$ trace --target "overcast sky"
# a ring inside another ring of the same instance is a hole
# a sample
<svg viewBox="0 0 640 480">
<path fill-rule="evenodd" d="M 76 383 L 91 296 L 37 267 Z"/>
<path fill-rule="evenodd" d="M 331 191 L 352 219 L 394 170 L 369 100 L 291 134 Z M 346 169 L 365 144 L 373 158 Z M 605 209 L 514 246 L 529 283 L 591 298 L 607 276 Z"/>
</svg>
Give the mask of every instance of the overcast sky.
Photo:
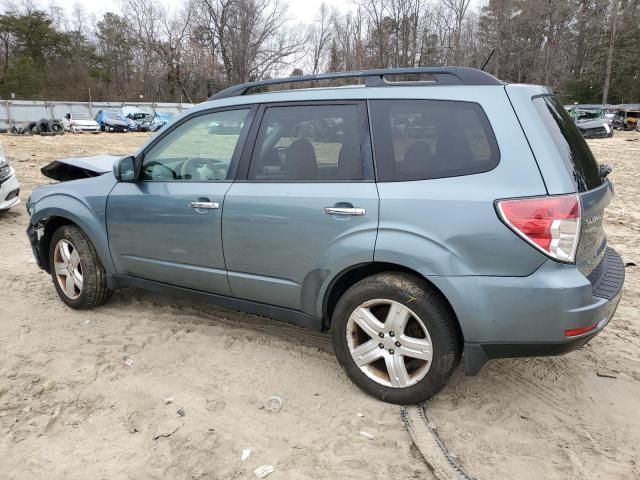
<svg viewBox="0 0 640 480">
<path fill-rule="evenodd" d="M 352 0 L 289 0 L 289 16 L 295 21 L 307 23 L 313 21 L 320 6 L 323 2 L 341 12 L 346 12 L 354 8 Z M 120 1 L 116 0 L 81 0 L 81 4 L 88 14 L 93 15 L 98 19 L 107 11 L 113 11 L 118 12 Z M 74 4 L 79 0 L 34 0 L 34 3 L 45 8 L 51 4 L 60 6 L 65 8 L 70 16 Z M 474 10 L 477 5 L 485 4 L 487 0 L 472 0 L 470 8 Z M 157 0 L 167 5 L 175 4 L 176 0 Z M 1 0 L 3 4 L 12 3 L 20 3 L 20 0 Z"/>
</svg>

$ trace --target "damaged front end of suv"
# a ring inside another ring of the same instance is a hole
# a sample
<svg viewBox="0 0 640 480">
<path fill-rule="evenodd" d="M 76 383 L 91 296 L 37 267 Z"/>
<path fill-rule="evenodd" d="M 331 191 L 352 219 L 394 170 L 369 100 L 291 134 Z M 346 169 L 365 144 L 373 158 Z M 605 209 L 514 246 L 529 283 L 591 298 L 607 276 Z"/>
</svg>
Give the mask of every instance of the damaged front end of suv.
<svg viewBox="0 0 640 480">
<path fill-rule="evenodd" d="M 53 232 L 62 225 L 73 222 L 83 227 L 92 240 L 100 245 L 101 239 L 97 233 L 103 226 L 107 195 L 116 182 L 112 172 L 114 163 L 121 156 L 100 155 L 90 157 L 61 159 L 52 162 L 41 168 L 41 174 L 57 182 L 36 187 L 28 199 L 26 207 L 31 219 L 27 232 L 35 258 L 39 267 L 47 272 L 51 271 L 49 240 Z M 72 183 L 75 195 L 68 195 L 68 189 Z"/>
</svg>

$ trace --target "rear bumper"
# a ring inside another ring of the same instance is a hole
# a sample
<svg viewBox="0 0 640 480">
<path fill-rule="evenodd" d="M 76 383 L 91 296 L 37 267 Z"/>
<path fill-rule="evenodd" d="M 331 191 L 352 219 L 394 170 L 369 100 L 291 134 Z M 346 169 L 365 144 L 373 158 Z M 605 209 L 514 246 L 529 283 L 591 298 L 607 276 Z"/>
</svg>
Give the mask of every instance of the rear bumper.
<svg viewBox="0 0 640 480">
<path fill-rule="evenodd" d="M 559 264 L 550 260 L 529 277 L 462 277 L 434 278 L 434 282 L 450 301 L 459 319 L 465 341 L 464 347 L 465 371 L 468 375 L 475 375 L 487 360 L 500 358 L 560 355 L 581 347 L 593 338 L 606 326 L 613 316 L 621 297 L 624 280 L 624 265 L 619 255 L 611 248 L 607 248 L 599 266 L 587 277 L 583 276 L 576 266 Z M 566 337 L 567 330 L 590 328 L 585 334 Z"/>
<path fill-rule="evenodd" d="M 605 310 L 601 312 L 603 317 L 597 324 L 596 328 L 585 334 L 577 336 L 562 342 L 540 342 L 528 343 L 524 342 L 512 343 L 464 343 L 464 367 L 466 375 L 476 375 L 487 361 L 491 359 L 506 358 L 553 356 L 563 355 L 580 348 L 600 333 L 613 317 L 621 296 L 621 291 L 614 299 L 607 301 Z"/>
</svg>

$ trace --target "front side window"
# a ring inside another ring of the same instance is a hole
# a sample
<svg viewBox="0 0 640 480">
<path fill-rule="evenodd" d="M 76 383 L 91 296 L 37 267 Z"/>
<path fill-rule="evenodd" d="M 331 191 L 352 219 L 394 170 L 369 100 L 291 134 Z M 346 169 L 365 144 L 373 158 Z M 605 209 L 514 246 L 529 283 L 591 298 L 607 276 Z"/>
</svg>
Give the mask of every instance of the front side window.
<svg viewBox="0 0 640 480">
<path fill-rule="evenodd" d="M 308 106 L 269 107 L 265 111 L 256 140 L 248 176 L 249 180 L 266 181 L 310 181 L 323 182 L 355 180 L 363 180 L 363 174 L 359 136 L 358 109 L 356 105 L 324 105 Z"/>
<path fill-rule="evenodd" d="M 403 181 L 433 179 L 481 173 L 495 168 L 499 161 L 499 147 L 485 113 L 478 104 L 469 102 L 430 100 L 375 100 L 370 102 L 372 129 L 376 163 L 379 181 Z"/>
<path fill-rule="evenodd" d="M 240 137 L 243 132 L 250 109 L 240 109 L 196 116 L 190 119 L 169 133 L 145 154 L 142 166 L 142 179 L 150 181 L 223 181 L 227 179 L 231 163 L 236 154 Z"/>
</svg>

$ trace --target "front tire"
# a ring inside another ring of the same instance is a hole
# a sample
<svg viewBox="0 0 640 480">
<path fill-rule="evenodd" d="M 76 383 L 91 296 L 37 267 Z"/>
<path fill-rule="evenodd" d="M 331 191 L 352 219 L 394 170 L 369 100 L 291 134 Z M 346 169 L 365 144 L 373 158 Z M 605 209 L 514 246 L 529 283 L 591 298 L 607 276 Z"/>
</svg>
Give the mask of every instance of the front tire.
<svg viewBox="0 0 640 480">
<path fill-rule="evenodd" d="M 106 273 L 92 243 L 80 228 L 74 225 L 66 225 L 57 229 L 51 237 L 49 253 L 49 263 L 52 279 L 57 292 L 64 303 L 75 309 L 90 309 L 103 304 L 107 301 L 112 292 L 107 286 L 106 279 Z"/>
<path fill-rule="evenodd" d="M 414 276 L 402 273 L 381 273 L 364 279 L 347 290 L 336 306 L 332 320 L 333 342 L 337 359 L 353 382 L 365 392 L 385 402 L 404 405 L 423 402 L 435 395 L 442 389 L 460 360 L 461 352 L 456 320 L 449 306 L 439 293 L 425 282 Z"/>
</svg>

